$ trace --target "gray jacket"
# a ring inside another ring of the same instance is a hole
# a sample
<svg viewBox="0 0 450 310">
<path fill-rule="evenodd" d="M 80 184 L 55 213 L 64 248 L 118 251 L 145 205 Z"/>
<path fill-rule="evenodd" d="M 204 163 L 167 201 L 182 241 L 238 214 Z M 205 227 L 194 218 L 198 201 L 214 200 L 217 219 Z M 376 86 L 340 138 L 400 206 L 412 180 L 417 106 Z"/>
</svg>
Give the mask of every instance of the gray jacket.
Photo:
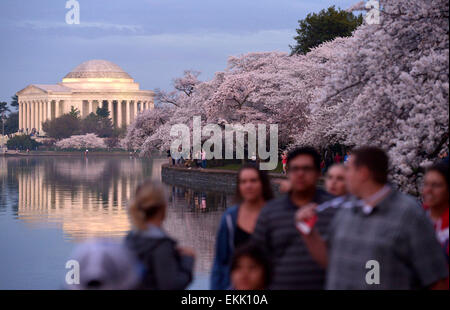
<svg viewBox="0 0 450 310">
<path fill-rule="evenodd" d="M 186 288 L 192 280 L 192 273 L 194 262 L 194 258 L 190 256 L 184 256 L 180 255 L 176 248 L 176 241 L 170 238 L 163 230 L 158 227 L 152 225 L 145 231 L 130 231 L 125 240 L 125 244 L 134 252 L 144 267 L 144 275 L 140 289 L 161 290 L 182 290 Z"/>
</svg>

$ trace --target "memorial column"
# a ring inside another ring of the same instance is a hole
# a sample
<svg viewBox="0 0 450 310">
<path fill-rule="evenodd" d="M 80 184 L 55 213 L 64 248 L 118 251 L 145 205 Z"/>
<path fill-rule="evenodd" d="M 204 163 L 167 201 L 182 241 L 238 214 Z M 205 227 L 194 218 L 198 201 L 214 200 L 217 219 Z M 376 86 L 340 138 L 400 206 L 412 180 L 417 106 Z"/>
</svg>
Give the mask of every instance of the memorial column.
<svg viewBox="0 0 450 310">
<path fill-rule="evenodd" d="M 19 102 L 19 132 L 22 128 L 22 119 L 23 109 L 22 102 Z"/>
<path fill-rule="evenodd" d="M 117 100 L 117 127 L 120 128 L 121 128 L 123 124 L 122 123 L 122 104 L 121 100 Z"/>
<path fill-rule="evenodd" d="M 125 100 L 124 103 L 125 101 L 126 110 L 125 125 L 127 126 L 129 125 L 131 120 L 130 113 L 131 112 L 130 109 L 130 102 L 131 104 L 130 100 Z"/>
</svg>

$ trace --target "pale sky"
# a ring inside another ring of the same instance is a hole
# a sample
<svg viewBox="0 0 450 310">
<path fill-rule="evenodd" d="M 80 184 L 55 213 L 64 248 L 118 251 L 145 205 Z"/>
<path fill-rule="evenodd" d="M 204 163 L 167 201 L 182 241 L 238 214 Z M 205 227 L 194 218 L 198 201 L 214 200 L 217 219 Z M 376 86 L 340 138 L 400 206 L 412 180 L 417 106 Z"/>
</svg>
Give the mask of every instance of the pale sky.
<svg viewBox="0 0 450 310">
<path fill-rule="evenodd" d="M 201 80 L 212 78 L 214 72 L 225 69 L 227 56 L 256 51 L 289 51 L 289 45 L 294 43 L 295 30 L 299 20 L 311 12 L 317 12 L 332 5 L 346 10 L 357 0 L 162 0 L 78 0 L 80 7 L 80 25 L 66 25 L 66 0 L 0 0 L 0 73 L 0 101 L 10 102 L 10 96 L 30 84 L 50 84 L 57 83 L 78 64 L 91 59 L 104 59 L 116 63 L 131 75 L 140 84 L 142 89 L 170 88 L 172 79 L 182 74 L 185 69 L 202 71 Z"/>
</svg>

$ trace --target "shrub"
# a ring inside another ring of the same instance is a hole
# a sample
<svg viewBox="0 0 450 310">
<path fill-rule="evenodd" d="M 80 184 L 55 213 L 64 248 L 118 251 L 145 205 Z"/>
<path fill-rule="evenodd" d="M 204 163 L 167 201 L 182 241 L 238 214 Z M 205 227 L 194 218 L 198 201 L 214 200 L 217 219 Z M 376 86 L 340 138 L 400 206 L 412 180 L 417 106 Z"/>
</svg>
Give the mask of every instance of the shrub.
<svg viewBox="0 0 450 310">
<path fill-rule="evenodd" d="M 16 135 L 7 141 L 7 148 L 13 150 L 17 149 L 20 150 L 32 150 L 37 148 L 40 144 L 40 143 L 31 138 L 29 135 Z"/>
</svg>

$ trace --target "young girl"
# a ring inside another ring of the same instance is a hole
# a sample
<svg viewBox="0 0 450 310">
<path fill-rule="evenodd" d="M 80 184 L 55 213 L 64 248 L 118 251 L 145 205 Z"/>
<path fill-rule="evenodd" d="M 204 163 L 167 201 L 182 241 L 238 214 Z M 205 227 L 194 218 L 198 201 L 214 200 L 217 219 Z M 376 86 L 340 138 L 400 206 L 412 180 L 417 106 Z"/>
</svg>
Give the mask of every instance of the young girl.
<svg viewBox="0 0 450 310">
<path fill-rule="evenodd" d="M 125 243 L 136 255 L 144 267 L 144 274 L 140 289 L 167 290 L 181 290 L 186 288 L 192 279 L 192 273 L 194 261 L 194 254 L 192 250 L 183 248 L 178 248 L 175 240 L 171 239 L 162 228 L 162 224 L 166 214 L 167 203 L 164 194 L 164 189 L 161 184 L 149 180 L 137 187 L 135 198 L 130 207 L 129 213 L 134 230 L 130 231 L 126 238 Z"/>
<path fill-rule="evenodd" d="M 232 289 L 241 290 L 259 290 L 266 289 L 270 283 L 271 267 L 266 254 L 263 250 L 254 244 L 249 243 L 237 248 L 234 254 L 231 265 L 231 277 Z"/>
</svg>

